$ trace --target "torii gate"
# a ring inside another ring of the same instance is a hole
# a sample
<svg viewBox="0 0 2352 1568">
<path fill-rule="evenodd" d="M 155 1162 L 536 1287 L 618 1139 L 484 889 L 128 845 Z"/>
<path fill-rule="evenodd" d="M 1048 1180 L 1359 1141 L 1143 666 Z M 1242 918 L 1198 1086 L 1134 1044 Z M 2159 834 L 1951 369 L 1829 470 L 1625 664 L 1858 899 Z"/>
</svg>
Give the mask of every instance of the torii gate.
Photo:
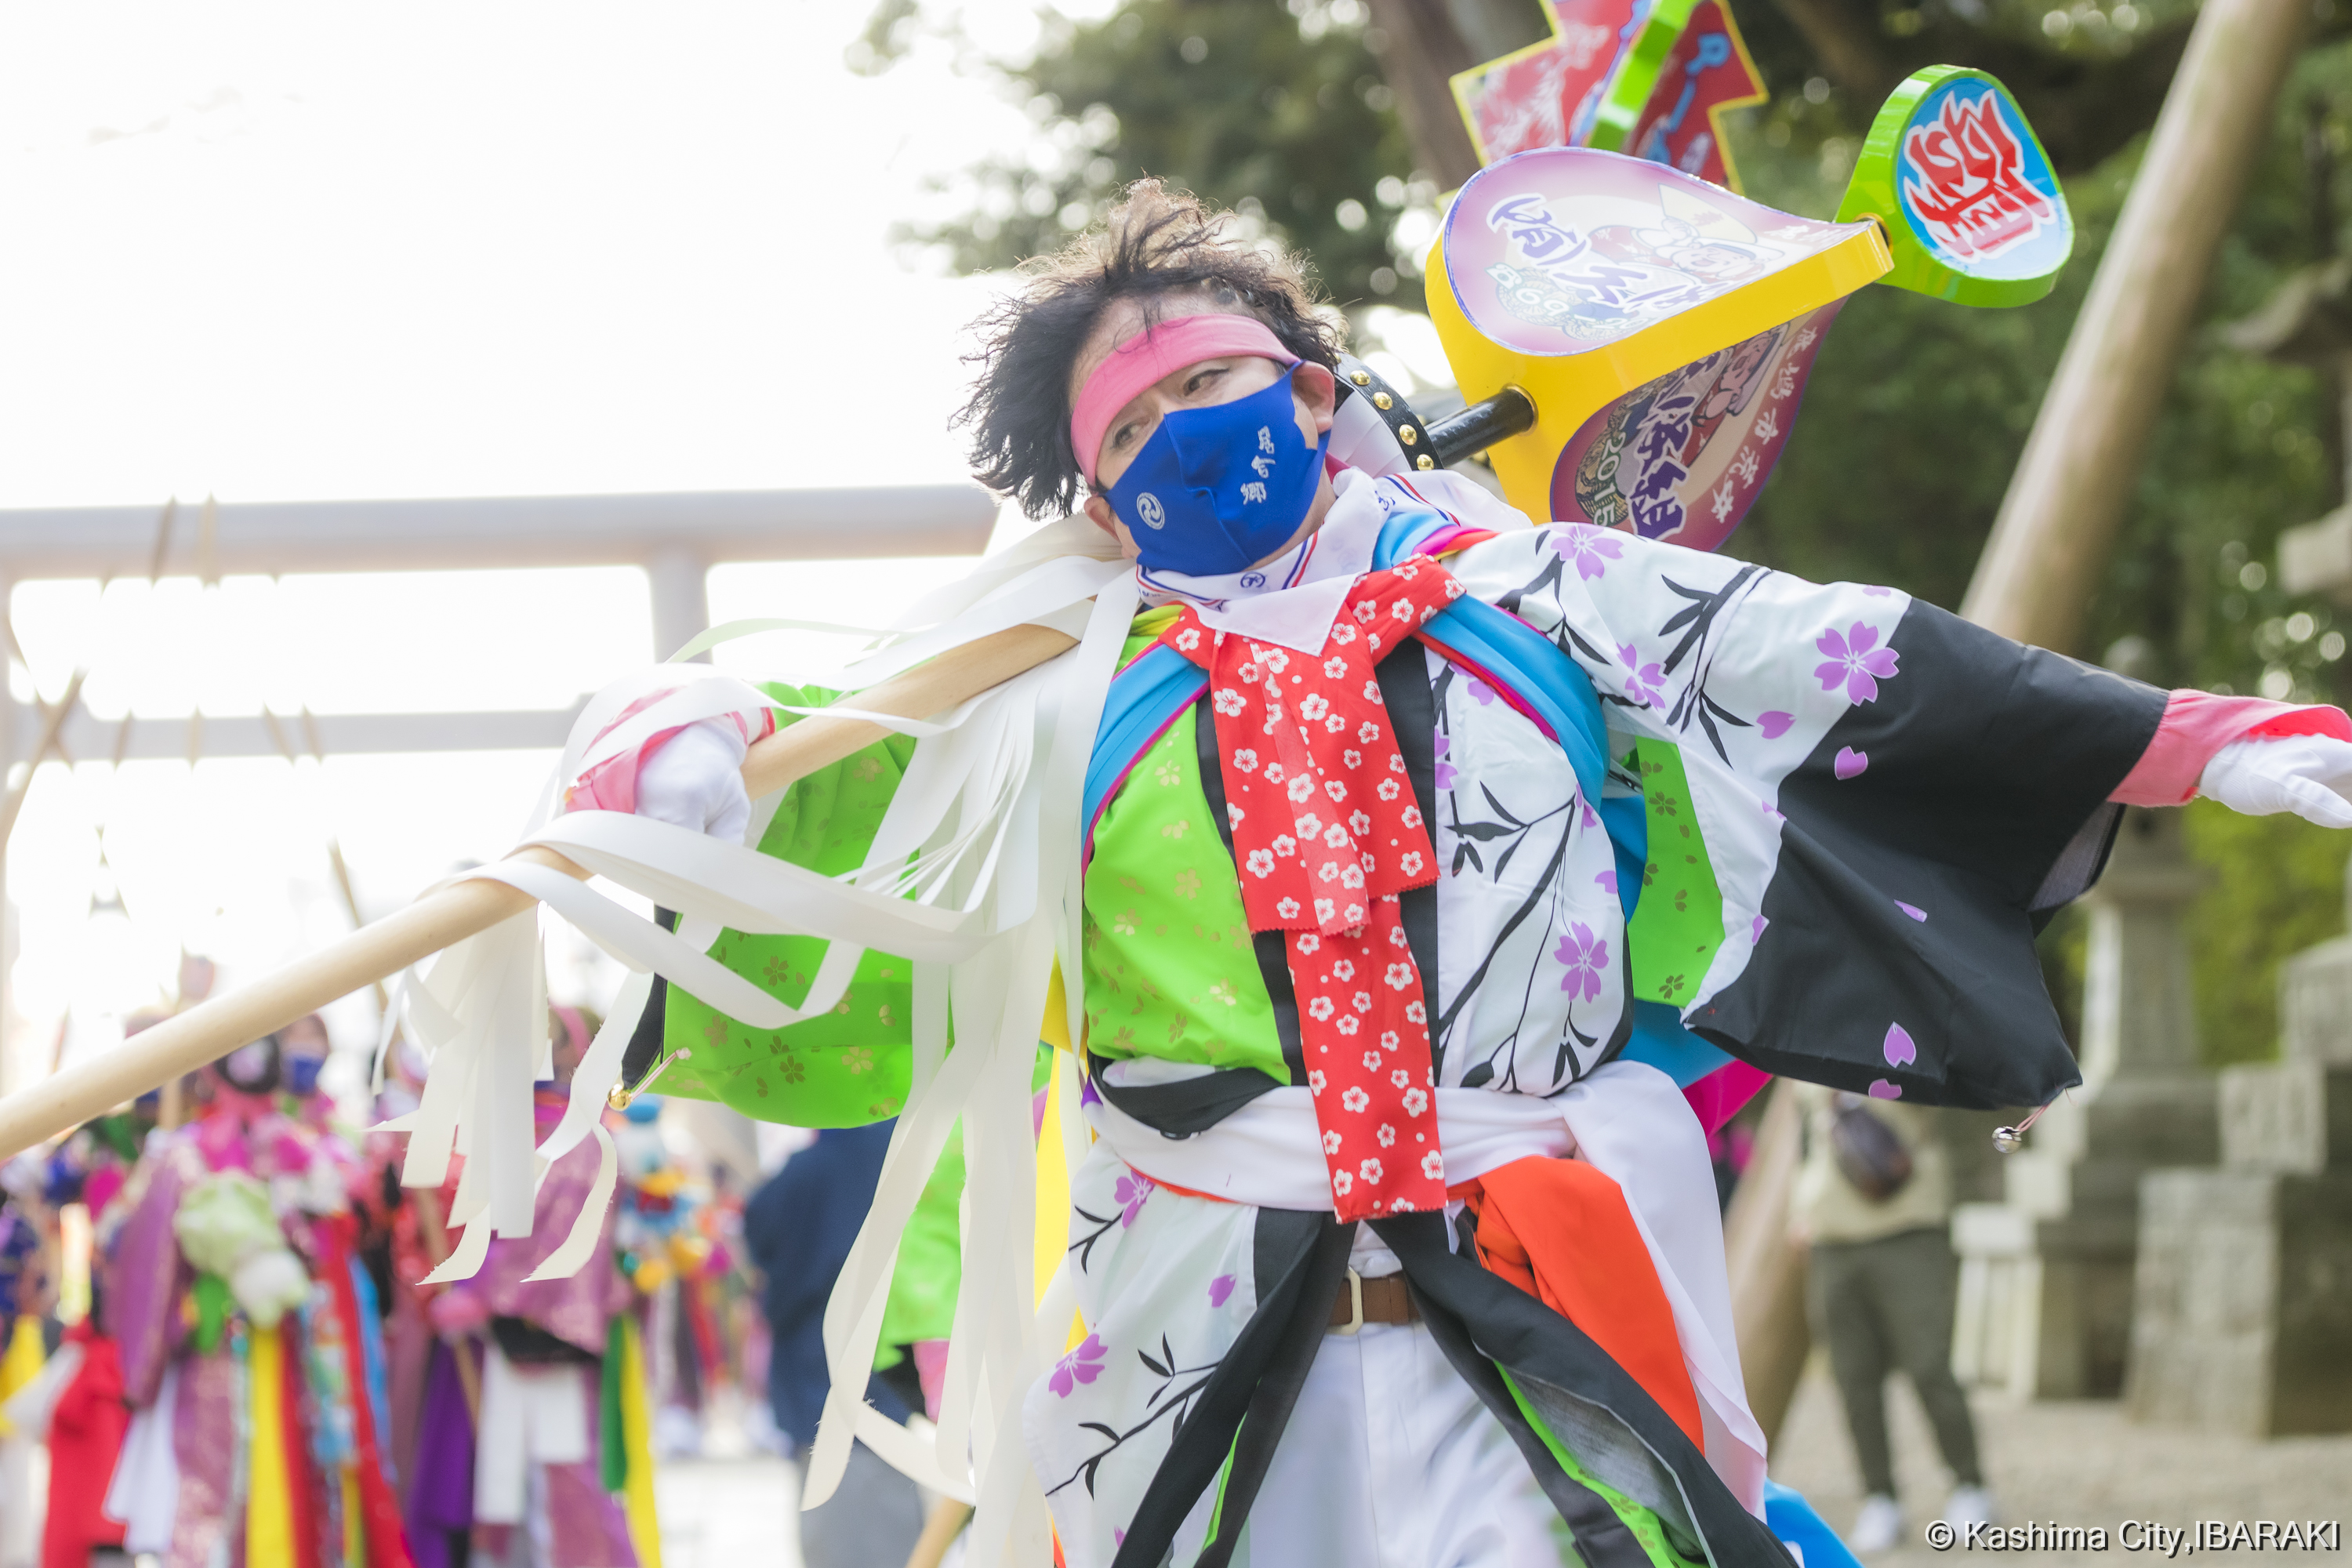
<svg viewBox="0 0 2352 1568">
<path fill-rule="evenodd" d="M 706 577 L 714 565 L 740 563 L 982 553 L 996 517 L 996 503 L 976 485 L 948 485 L 502 498 L 208 504 L 203 520 L 186 507 L 157 553 L 158 509 L 152 506 L 0 510 L 0 606 L 17 583 L 47 579 L 216 575 L 635 565 L 648 575 L 656 657 L 681 646 L 709 625 Z M 560 710 L 316 715 L 311 733 L 321 755 L 562 747 L 578 705 Z M 113 754 L 118 723 L 97 719 L 73 700 L 62 715 L 21 704 L 0 680 L 0 778 L 14 784 L 18 763 L 39 763 L 50 718 L 64 755 L 81 758 Z M 268 715 L 203 719 L 203 754 L 211 758 L 282 755 L 284 745 Z M 126 760 L 185 756 L 186 720 L 132 720 L 121 740 Z M 10 1089 L 6 1045 L 0 1041 L 0 1093 Z M 0 963 L 0 1016 L 5 1016 L 8 977 Z M 6 843 L 0 839 L 0 889 L 5 889 Z M 5 947 L 5 899 L 0 899 L 0 948 Z"/>
</svg>

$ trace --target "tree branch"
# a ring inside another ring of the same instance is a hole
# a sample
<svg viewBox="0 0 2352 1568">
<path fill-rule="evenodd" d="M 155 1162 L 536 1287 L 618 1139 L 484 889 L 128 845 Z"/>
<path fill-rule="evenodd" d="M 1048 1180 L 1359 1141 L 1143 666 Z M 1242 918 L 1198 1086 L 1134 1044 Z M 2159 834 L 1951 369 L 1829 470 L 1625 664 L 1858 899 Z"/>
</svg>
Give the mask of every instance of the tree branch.
<svg viewBox="0 0 2352 1568">
<path fill-rule="evenodd" d="M 2153 125 L 2186 47 L 2191 24 L 2186 20 L 2150 33 L 2127 55 L 2095 60 L 2053 53 L 1948 23 L 1925 29 L 1911 41 L 1903 68 L 1906 73 L 1939 61 L 1968 65 L 1992 74 L 2010 89 L 2042 142 L 2057 174 L 2078 174 L 2096 165 Z"/>
<path fill-rule="evenodd" d="M 1412 147 L 1417 164 L 1447 189 L 1457 187 L 1478 171 L 1480 163 L 1451 90 L 1450 77 L 1479 64 L 1443 6 L 1419 0 L 1368 0 L 1372 26 L 1385 37 L 1375 55 L 1396 98 L 1397 113 Z"/>
<path fill-rule="evenodd" d="M 1860 104 L 1870 106 L 1872 111 L 1914 67 L 1900 64 L 1884 48 L 1884 31 L 1875 6 L 1868 0 L 1774 0 L 1777 7 L 1814 53 L 1823 75 Z"/>
</svg>

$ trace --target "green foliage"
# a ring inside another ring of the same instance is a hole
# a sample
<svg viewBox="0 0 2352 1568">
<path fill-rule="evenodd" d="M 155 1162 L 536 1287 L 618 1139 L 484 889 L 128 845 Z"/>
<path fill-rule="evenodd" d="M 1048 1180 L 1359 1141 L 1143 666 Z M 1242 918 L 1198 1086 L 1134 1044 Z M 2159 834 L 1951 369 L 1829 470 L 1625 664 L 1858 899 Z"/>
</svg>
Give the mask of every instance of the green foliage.
<svg viewBox="0 0 2352 1568">
<path fill-rule="evenodd" d="M 2352 840 L 2289 815 L 2249 818 L 2201 799 L 2185 807 L 2184 834 L 2189 857 L 2209 879 L 2185 920 L 2200 1055 L 2209 1066 L 2273 1059 L 2279 1040 L 2277 986 L 2281 963 L 2302 950 L 2345 933 L 2346 873 Z M 2039 945 L 2044 976 L 2069 1038 L 2079 1044 L 2089 921 L 2079 904 L 2062 911 L 2043 933 Z"/>
<path fill-rule="evenodd" d="M 2200 1053 L 2211 1066 L 2273 1058 L 2278 1040 L 2277 979 L 2282 961 L 2305 948 L 2345 933 L 2347 838 L 2289 815 L 2251 818 L 2200 800 L 2186 807 L 2186 836 L 2191 856 L 2214 879 L 2191 909 L 2188 924 Z"/>
<path fill-rule="evenodd" d="M 2116 552 L 2093 605 L 2084 647 L 2095 651 L 2129 634 L 2150 639 L 2162 680 L 2221 690 L 2337 701 L 2348 692 L 2329 605 L 2288 601 L 2273 580 L 2278 533 L 2320 515 L 2339 500 L 2337 465 L 2327 440 L 2336 392 L 2312 371 L 2234 353 L 2216 340 L 2217 325 L 2252 313 L 2296 269 L 2336 247 L 2335 218 L 2352 194 L 2339 162 L 2352 99 L 2352 47 L 2337 45 L 2309 52 L 2278 104 L 2271 147 L 2245 192 L 2160 416 Z M 1734 547 L 1747 556 L 1809 576 L 1885 579 L 1946 606 L 1957 605 L 2138 163 L 2138 145 L 2066 184 L 2078 227 L 2077 253 L 2051 298 L 2018 310 L 1968 310 L 1882 288 L 1851 300 L 1823 347 L 1790 447 Z M 1830 212 L 1856 145 L 1832 110 L 1797 93 L 1740 127 L 1732 145 L 1753 195 L 1790 211 Z"/>
<path fill-rule="evenodd" d="M 2343 702 L 2350 695 L 2340 613 L 2321 599 L 2290 600 L 2276 585 L 2277 535 L 2320 515 L 2341 500 L 2336 458 L 2326 440 L 2337 391 L 2314 372 L 2232 352 L 2216 339 L 2217 325 L 2251 314 L 2297 268 L 2335 249 L 2348 191 L 2337 163 L 2352 104 L 2352 51 L 2338 44 L 2309 52 L 2278 105 L 2271 146 L 2245 191 L 2161 413 L 2116 550 L 2093 604 L 2084 646 L 2095 652 L 2129 635 L 2148 639 L 2162 683 L 2304 700 Z M 1865 290 L 1847 305 L 1822 350 L 1790 450 L 1732 549 L 1806 576 L 1890 581 L 1945 606 L 1957 606 L 2139 162 L 2139 143 L 2066 184 L 2078 227 L 2077 254 L 2051 298 L 2019 310 L 1965 310 L 1882 288 Z M 2276 1049 L 2276 973 L 2284 958 L 2344 930 L 2345 839 L 2293 817 L 2246 818 L 2200 802 L 2186 821 L 2190 854 L 2213 878 L 2188 916 L 2200 1048 L 2210 1063 L 2265 1059 Z M 1792 211 L 1829 213 L 1855 145 L 1832 99 L 1817 105 L 1792 94 L 1751 121 L 1733 145 L 1752 195 Z M 2071 1034 L 2078 1028 L 2085 921 L 2069 910 L 2042 937 L 2044 968 Z"/>
<path fill-rule="evenodd" d="M 1132 0 L 1097 23 L 1050 18 L 1034 58 L 992 66 L 1039 121 L 1041 140 L 1028 159 L 988 161 L 966 172 L 967 214 L 937 227 L 910 229 L 904 237 L 945 247 L 958 271 L 996 270 L 1052 249 L 1096 220 L 1117 191 L 1144 174 L 1159 175 L 1239 213 L 1261 232 L 1307 253 L 1332 297 L 1349 304 L 1413 297 L 1419 260 L 1391 232 L 1400 210 L 1433 201 L 1434 186 L 1412 181 L 1411 154 L 1393 112 L 1393 95 L 1366 47 L 1360 5 L 1299 1 L 1286 7 L 1260 0 Z"/>
</svg>

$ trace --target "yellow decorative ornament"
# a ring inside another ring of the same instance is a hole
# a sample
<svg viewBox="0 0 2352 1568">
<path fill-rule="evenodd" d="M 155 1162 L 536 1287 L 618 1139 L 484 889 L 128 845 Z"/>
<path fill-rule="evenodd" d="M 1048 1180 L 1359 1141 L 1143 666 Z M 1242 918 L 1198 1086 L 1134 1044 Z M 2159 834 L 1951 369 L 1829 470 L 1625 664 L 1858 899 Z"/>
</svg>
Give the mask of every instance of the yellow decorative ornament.
<svg viewBox="0 0 2352 1568">
<path fill-rule="evenodd" d="M 1475 175 L 1454 198 L 1426 268 L 1428 306 L 1464 396 L 1475 404 L 1516 388 L 1533 407 L 1528 426 L 1486 449 L 1510 503 L 1538 521 L 1588 521 L 1706 550 L 1717 547 L 1753 500 L 1794 423 L 1794 396 L 1835 305 L 1889 270 L 1893 260 L 1875 223 L 1828 224 L 1779 212 L 1666 166 L 1586 148 L 1550 148 L 1509 157 Z M 1727 418 L 1737 422 L 1738 439 L 1709 440 Z M 1671 450 L 1678 460 L 1711 455 L 1713 463 L 1648 461 Z M 1679 376 L 1692 384 L 1653 388 Z"/>
</svg>

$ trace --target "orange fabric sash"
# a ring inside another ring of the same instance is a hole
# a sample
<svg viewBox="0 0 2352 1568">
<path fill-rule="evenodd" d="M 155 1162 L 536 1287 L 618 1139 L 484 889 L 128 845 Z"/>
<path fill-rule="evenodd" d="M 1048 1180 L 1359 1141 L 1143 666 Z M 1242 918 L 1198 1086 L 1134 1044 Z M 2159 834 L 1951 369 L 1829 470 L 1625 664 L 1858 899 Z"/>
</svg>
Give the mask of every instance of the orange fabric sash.
<svg viewBox="0 0 2352 1568">
<path fill-rule="evenodd" d="M 1691 1440 L 1704 1449 L 1698 1400 L 1677 1340 L 1672 1310 L 1621 1189 L 1610 1177 L 1580 1160 L 1530 1156 L 1506 1164 L 1454 1190 L 1477 1217 L 1476 1242 L 1482 1265 L 1571 1321 L 1643 1386 Z"/>
</svg>

